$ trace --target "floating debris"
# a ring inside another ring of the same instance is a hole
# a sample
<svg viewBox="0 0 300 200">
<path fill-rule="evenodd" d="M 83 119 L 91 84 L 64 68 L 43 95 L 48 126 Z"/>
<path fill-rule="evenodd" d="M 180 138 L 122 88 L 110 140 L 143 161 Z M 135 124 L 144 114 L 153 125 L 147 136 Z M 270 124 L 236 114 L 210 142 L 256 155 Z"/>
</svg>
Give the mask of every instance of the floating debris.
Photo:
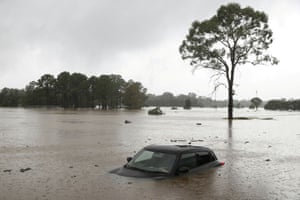
<svg viewBox="0 0 300 200">
<path fill-rule="evenodd" d="M 193 142 L 202 142 L 205 140 L 199 139 L 193 139 L 189 140 L 183 139 L 171 139 L 170 142 L 188 142 L 188 144 L 191 144 Z"/>
<path fill-rule="evenodd" d="M 191 142 L 203 142 L 205 140 L 199 139 L 197 140 L 193 139 L 192 138 Z"/>
<path fill-rule="evenodd" d="M 100 166 L 96 164 L 93 166 L 98 167 Z"/>
<path fill-rule="evenodd" d="M 22 172 L 22 173 L 33 169 L 29 168 L 22 168 L 21 167 L 20 172 Z"/>
<path fill-rule="evenodd" d="M 3 170 L 3 172 L 11 172 L 13 170 L 11 169 L 7 169 Z"/>
<path fill-rule="evenodd" d="M 75 167 L 72 166 L 69 167 L 70 169 Z"/>
<path fill-rule="evenodd" d="M 246 144 L 251 143 L 249 141 L 245 141 L 244 144 Z"/>
<path fill-rule="evenodd" d="M 125 120 L 124 123 L 126 124 L 133 123 L 131 121 L 127 120 Z"/>
<path fill-rule="evenodd" d="M 187 140 L 183 139 L 171 139 L 170 142 L 187 142 Z"/>
<path fill-rule="evenodd" d="M 267 117 L 265 118 L 261 118 L 261 120 L 273 120 L 275 119 L 271 117 Z"/>
<path fill-rule="evenodd" d="M 272 161 L 269 159 L 264 160 L 267 162 Z"/>
<path fill-rule="evenodd" d="M 202 125 L 202 123 L 196 123 L 196 125 Z"/>
<path fill-rule="evenodd" d="M 148 111 L 149 116 L 150 115 L 162 115 L 163 114 L 162 110 L 158 107 L 155 108 Z"/>
</svg>

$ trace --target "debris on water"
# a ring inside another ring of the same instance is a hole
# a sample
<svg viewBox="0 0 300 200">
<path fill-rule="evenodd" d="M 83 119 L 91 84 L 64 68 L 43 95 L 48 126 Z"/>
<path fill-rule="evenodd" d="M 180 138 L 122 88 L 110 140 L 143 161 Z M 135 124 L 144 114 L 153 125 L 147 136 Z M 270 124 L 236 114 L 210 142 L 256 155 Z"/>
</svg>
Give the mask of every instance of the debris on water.
<svg viewBox="0 0 300 200">
<path fill-rule="evenodd" d="M 131 121 L 127 120 L 125 120 L 124 123 L 126 124 L 133 123 Z"/>
<path fill-rule="evenodd" d="M 196 123 L 196 125 L 202 125 L 202 123 Z"/>
<path fill-rule="evenodd" d="M 162 115 L 163 113 L 161 109 L 159 108 L 161 107 L 156 107 L 156 108 L 149 110 L 148 113 L 150 115 Z"/>
<path fill-rule="evenodd" d="M 261 118 L 261 120 L 271 120 L 275 119 L 271 117 L 267 117 L 265 118 Z"/>
<path fill-rule="evenodd" d="M 22 173 L 33 169 L 29 168 L 22 168 L 21 167 L 20 172 L 22 172 Z"/>
<path fill-rule="evenodd" d="M 132 184 L 132 182 L 128 182 L 128 184 Z"/>
<path fill-rule="evenodd" d="M 246 144 L 251 143 L 249 141 L 245 141 L 244 144 Z"/>
<path fill-rule="evenodd" d="M 267 162 L 272 161 L 269 159 L 264 160 Z"/>
<path fill-rule="evenodd" d="M 96 164 L 93 166 L 98 167 L 100 166 Z"/>
<path fill-rule="evenodd" d="M 3 170 L 3 172 L 11 172 L 13 170 L 11 169 L 7 169 Z"/>
<path fill-rule="evenodd" d="M 197 139 L 193 139 L 189 142 L 203 142 L 205 140 L 200 139 L 195 140 Z"/>
<path fill-rule="evenodd" d="M 72 178 L 76 178 L 78 176 L 74 175 L 72 176 L 70 177 Z"/>
<path fill-rule="evenodd" d="M 72 166 L 69 167 L 70 169 L 75 167 Z"/>
<path fill-rule="evenodd" d="M 273 146 L 269 145 L 268 148 L 271 148 Z"/>
<path fill-rule="evenodd" d="M 186 140 L 184 139 L 171 139 L 170 142 L 186 142 Z"/>
</svg>

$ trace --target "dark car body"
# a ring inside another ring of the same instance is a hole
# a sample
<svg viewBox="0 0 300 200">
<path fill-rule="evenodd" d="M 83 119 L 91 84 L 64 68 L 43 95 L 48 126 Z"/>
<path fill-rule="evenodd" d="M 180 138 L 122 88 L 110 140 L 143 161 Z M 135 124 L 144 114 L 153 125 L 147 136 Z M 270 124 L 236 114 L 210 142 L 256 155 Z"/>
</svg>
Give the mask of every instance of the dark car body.
<svg viewBox="0 0 300 200">
<path fill-rule="evenodd" d="M 128 158 L 128 163 L 123 166 L 123 167 L 112 170 L 111 173 L 117 174 L 122 176 L 135 177 L 142 177 L 163 178 L 176 176 L 184 173 L 197 171 L 211 168 L 223 165 L 223 162 L 219 162 L 216 156 L 212 150 L 208 148 L 200 146 L 186 145 L 150 145 L 145 147 L 140 151 L 132 158 Z M 145 157 L 144 153 L 150 155 L 149 158 L 143 160 L 139 157 Z M 147 161 L 152 161 L 152 164 L 154 159 L 156 160 L 153 165 L 160 166 L 155 168 Z M 155 156 L 156 158 L 152 158 Z"/>
</svg>

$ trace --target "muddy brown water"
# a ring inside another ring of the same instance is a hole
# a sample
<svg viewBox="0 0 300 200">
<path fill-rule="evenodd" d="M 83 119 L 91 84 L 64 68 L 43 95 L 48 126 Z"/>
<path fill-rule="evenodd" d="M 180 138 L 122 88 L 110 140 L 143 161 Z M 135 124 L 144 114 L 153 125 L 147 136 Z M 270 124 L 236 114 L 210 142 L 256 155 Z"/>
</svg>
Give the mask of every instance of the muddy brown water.
<svg viewBox="0 0 300 200">
<path fill-rule="evenodd" d="M 227 121 L 222 118 L 226 116 L 226 109 L 210 109 L 174 110 L 163 108 L 165 115 L 159 116 L 149 116 L 146 109 L 139 111 L 112 111 L 108 112 L 94 111 L 65 111 L 61 110 L 0 108 L 0 200 L 24 199 L 171 199 L 300 199 L 300 112 L 259 111 L 255 112 L 246 109 L 236 110 L 234 115 L 244 117 L 257 117 L 261 119 L 243 120 L 235 120 L 230 127 Z M 193 144 L 206 146 L 214 150 L 219 159 L 225 162 L 225 166 L 194 174 L 189 174 L 164 180 L 141 179 L 122 177 L 108 173 L 112 169 L 123 165 L 127 156 L 131 156 L 142 147 L 149 144 L 187 144 L 190 140 L 194 140 Z M 125 119 L 133 123 L 124 124 Z M 275 119 L 271 120 L 262 120 L 270 117 Z"/>
</svg>

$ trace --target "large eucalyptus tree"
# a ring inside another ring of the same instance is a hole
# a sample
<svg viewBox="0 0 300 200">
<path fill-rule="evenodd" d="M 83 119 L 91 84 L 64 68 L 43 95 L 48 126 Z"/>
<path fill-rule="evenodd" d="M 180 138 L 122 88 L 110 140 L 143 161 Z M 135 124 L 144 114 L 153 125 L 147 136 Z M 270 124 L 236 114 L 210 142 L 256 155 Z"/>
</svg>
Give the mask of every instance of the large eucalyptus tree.
<svg viewBox="0 0 300 200">
<path fill-rule="evenodd" d="M 264 64 L 277 64 L 278 60 L 266 52 L 272 42 L 272 32 L 268 24 L 268 17 L 264 12 L 256 11 L 250 7 L 241 8 L 239 4 L 235 3 L 229 3 L 231 4 L 221 6 L 217 11 L 217 14 L 207 20 L 201 22 L 197 21 L 193 22 L 188 34 L 179 49 L 183 59 L 189 59 L 192 66 L 196 69 L 200 67 L 210 69 L 214 71 L 213 77 L 217 80 L 221 77 L 225 77 L 226 81 L 225 84 L 228 90 L 228 119 L 233 119 L 233 111 L 234 79 L 237 66 L 243 65 L 249 63 L 253 65 Z M 216 82 L 216 88 L 221 84 Z"/>
</svg>

